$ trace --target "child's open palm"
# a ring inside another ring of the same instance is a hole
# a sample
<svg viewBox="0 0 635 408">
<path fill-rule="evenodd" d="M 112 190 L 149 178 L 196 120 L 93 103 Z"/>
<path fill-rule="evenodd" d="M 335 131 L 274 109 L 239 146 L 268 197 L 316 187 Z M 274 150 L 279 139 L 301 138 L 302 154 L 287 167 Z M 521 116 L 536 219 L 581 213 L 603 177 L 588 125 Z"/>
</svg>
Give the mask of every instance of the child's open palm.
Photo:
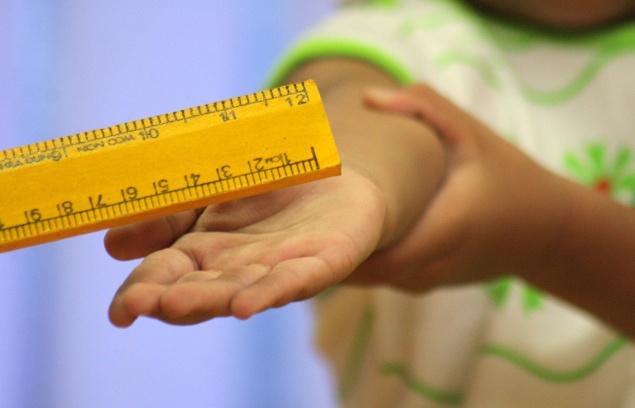
<svg viewBox="0 0 635 408">
<path fill-rule="evenodd" d="M 265 309 L 308 298 L 346 278 L 375 248 L 380 237 L 385 211 L 383 197 L 375 185 L 352 171 L 345 169 L 342 176 L 219 205 L 212 205 L 203 210 L 186 212 L 163 218 L 110 231 L 106 238 L 106 246 L 111 255 L 119 259 L 145 258 L 123 284 L 111 304 L 110 318 L 115 325 L 123 327 L 131 325 L 137 317 L 144 315 L 175 324 L 194 324 L 214 317 L 233 315 L 244 319 Z"/>
</svg>

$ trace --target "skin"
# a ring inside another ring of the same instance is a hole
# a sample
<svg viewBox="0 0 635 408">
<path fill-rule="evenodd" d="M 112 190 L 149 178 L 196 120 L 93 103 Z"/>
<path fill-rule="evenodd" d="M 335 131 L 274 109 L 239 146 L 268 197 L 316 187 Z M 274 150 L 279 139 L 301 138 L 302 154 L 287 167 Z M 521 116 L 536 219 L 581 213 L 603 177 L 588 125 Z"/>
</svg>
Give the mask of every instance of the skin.
<svg viewBox="0 0 635 408">
<path fill-rule="evenodd" d="M 437 189 L 446 163 L 442 147 L 432 132 L 411 119 L 372 111 L 362 104 L 362 90 L 369 86 L 393 86 L 392 81 L 383 74 L 363 64 L 344 60 L 318 62 L 298 71 L 292 81 L 311 76 L 319 83 L 343 162 L 343 176 L 230 203 L 211 206 L 201 211 L 183 213 L 151 222 L 109 231 L 105 240 L 107 251 L 117 259 L 146 258 L 124 283 L 114 298 L 110 310 L 111 322 L 120 327 L 130 326 L 139 315 L 150 316 L 173 324 L 193 324 L 215 317 L 231 315 L 246 318 L 260 311 L 312 296 L 345 279 L 376 250 L 393 245 L 403 237 Z M 419 180 L 413 187 L 413 174 Z"/>
<path fill-rule="evenodd" d="M 364 274 L 376 282 L 389 280 L 395 285 L 409 290 L 419 288 L 426 291 L 429 276 L 438 277 L 441 285 L 457 278 L 466 281 L 493 273 L 499 277 L 512 270 L 521 278 L 584 309 L 629 336 L 635 337 L 635 210 L 615 202 L 607 196 L 548 172 L 520 151 L 499 137 L 489 128 L 426 86 L 420 85 L 396 91 L 384 91 L 370 95 L 369 102 L 378 109 L 405 114 L 434 127 L 445 142 L 451 159 L 446 180 L 413 229 L 395 248 L 378 253 L 362 266 Z"/>
<path fill-rule="evenodd" d="M 561 30 L 589 30 L 626 19 L 635 17 L 635 0 L 629 0 L 504 0 L 470 0 L 473 4 L 486 10 L 503 16 L 507 18 L 522 20 L 538 25 Z"/>
<path fill-rule="evenodd" d="M 343 161 L 343 176 L 264 195 L 114 230 L 106 236 L 106 248 L 118 259 L 146 258 L 124 283 L 109 308 L 111 321 L 122 328 L 131 325 L 138 316 L 150 316 L 172 324 L 195 324 L 221 315 L 247 318 L 263 310 L 304 299 L 342 281 L 368 285 L 389 285 L 419 294 L 437 286 L 493 278 L 515 271 L 520 277 L 575 304 L 635 338 L 635 304 L 635 212 L 595 192 L 548 172 L 484 125 L 424 85 L 398 89 L 385 75 L 362 63 L 336 59 L 313 62 L 299 70 L 291 80 L 313 77 L 319 83 Z"/>
</svg>

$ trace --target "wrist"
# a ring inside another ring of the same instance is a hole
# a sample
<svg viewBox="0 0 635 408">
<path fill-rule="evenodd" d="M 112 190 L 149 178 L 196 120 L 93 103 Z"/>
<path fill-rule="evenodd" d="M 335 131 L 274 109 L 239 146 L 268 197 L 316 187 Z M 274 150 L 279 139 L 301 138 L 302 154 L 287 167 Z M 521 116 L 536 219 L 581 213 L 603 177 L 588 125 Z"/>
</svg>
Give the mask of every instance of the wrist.
<svg viewBox="0 0 635 408">
<path fill-rule="evenodd" d="M 392 241 L 396 230 L 395 226 L 399 217 L 399 209 L 395 202 L 393 191 L 389 184 L 389 180 L 369 166 L 363 161 L 357 160 L 342 153 L 342 175 L 349 177 L 353 177 L 368 185 L 369 188 L 374 190 L 378 199 L 376 205 L 383 208 L 382 227 L 377 249 L 385 247 L 387 243 Z"/>
<path fill-rule="evenodd" d="M 430 128 L 411 119 L 395 115 L 382 114 L 369 109 L 362 104 L 361 95 L 363 87 L 356 85 L 343 85 L 338 88 L 330 90 L 324 97 L 326 108 L 344 166 L 364 177 L 375 185 L 384 197 L 387 211 L 381 240 L 378 249 L 382 249 L 395 243 L 406 234 L 418 219 L 437 190 L 446 170 L 446 154 L 439 140 Z"/>
<path fill-rule="evenodd" d="M 370 160 L 356 149 L 343 149 L 341 153 L 344 167 L 365 178 L 375 186 L 383 198 L 386 208 L 386 214 L 378 249 L 384 249 L 397 243 L 412 229 L 427 208 L 439 189 L 446 170 L 446 155 L 439 141 L 430 130 L 415 123 L 409 123 L 404 127 L 404 118 L 390 118 L 393 126 L 387 126 L 386 134 L 377 135 L 385 141 L 381 143 L 376 143 L 384 153 L 379 153 Z"/>
<path fill-rule="evenodd" d="M 385 201 L 386 215 L 379 249 L 392 245 L 405 235 L 421 214 L 436 191 L 444 174 L 446 157 L 441 143 L 430 128 L 415 121 L 398 115 L 384 114 L 370 109 L 364 105 L 362 94 L 370 87 L 395 87 L 393 79 L 370 65 L 345 59 L 326 59 L 313 61 L 300 69 L 289 79 L 296 81 L 306 78 L 314 78 L 320 87 L 322 97 L 342 159 L 343 167 L 355 172 L 375 184 Z"/>
</svg>

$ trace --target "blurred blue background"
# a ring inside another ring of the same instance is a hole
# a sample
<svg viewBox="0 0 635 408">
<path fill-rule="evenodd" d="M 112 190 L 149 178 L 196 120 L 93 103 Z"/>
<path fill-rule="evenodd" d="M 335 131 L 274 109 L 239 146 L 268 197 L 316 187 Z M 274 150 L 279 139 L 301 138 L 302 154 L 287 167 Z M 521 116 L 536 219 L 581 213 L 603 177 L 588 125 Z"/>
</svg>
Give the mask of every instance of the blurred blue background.
<svg viewBox="0 0 635 408">
<path fill-rule="evenodd" d="M 334 407 L 328 370 L 312 348 L 310 305 L 300 304 L 263 314 L 246 323 L 224 318 L 190 328 L 171 327 L 149 320 L 139 321 L 132 329 L 121 331 L 108 324 L 106 312 L 111 296 L 135 263 L 119 263 L 109 259 L 102 248 L 102 232 L 0 256 L 0 407 L 288 407 Z M 266 74 L 298 34 L 330 11 L 333 0 L 303 2 L 295 0 L 190 1 L 122 0 L 96 1 L 75 0 L 45 1 L 0 0 L 0 149 L 134 119 L 250 92 L 262 88 Z"/>
</svg>

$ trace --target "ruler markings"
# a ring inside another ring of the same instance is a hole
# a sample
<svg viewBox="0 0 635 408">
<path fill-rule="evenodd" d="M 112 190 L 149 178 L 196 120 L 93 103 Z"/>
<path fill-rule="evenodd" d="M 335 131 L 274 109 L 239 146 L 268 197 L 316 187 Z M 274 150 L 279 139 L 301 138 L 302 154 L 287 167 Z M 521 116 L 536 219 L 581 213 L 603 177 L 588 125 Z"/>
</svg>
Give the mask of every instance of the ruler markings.
<svg viewBox="0 0 635 408">
<path fill-rule="evenodd" d="M 339 174 L 339 159 L 315 83 L 302 82 L 153 116 L 0 151 L 0 183 L 16 191 L 12 199 L 0 196 L 0 252 L 145 219 L 153 214 L 162 215 L 215 202 L 252 195 L 299 183 Z M 220 168 L 210 163 L 202 167 L 202 161 L 208 154 Z M 96 174 L 103 178 L 104 185 L 91 183 Z M 189 154 L 197 156 L 188 174 Z M 200 139 L 209 131 L 214 133 L 214 139 Z M 196 140 L 191 152 L 186 149 L 190 140 Z M 113 154 L 125 154 L 126 159 L 118 160 Z M 75 157 L 82 160 L 66 162 L 62 159 Z M 162 175 L 155 163 L 169 172 Z M 119 198 L 112 197 L 119 187 Z M 325 160 L 322 171 L 322 154 Z"/>
<path fill-rule="evenodd" d="M 65 136 L 48 141 L 41 147 L 40 142 L 2 151 L 3 156 L 2 160 L 7 160 L 10 153 L 13 158 L 25 157 L 37 153 L 44 153 L 64 147 L 72 147 L 89 143 L 98 138 L 111 138 L 137 131 L 139 127 L 135 121 L 140 121 L 143 127 L 161 126 L 177 122 L 187 122 L 188 119 L 217 113 L 251 105 L 263 103 L 269 100 L 284 98 L 294 94 L 301 94 L 306 92 L 303 85 L 296 85 L 292 92 L 289 85 L 284 87 L 285 93 L 278 90 L 263 91 L 214 103 L 214 110 L 207 105 L 203 105 L 192 108 L 199 110 L 198 114 L 193 113 L 189 118 L 183 110 L 158 115 L 110 126 L 92 131 L 95 139 L 90 139 L 86 132 Z M 147 119 L 150 125 L 144 125 Z M 206 108 L 205 113 L 200 110 Z M 235 100 L 239 101 L 236 107 Z M 245 103 L 240 99 L 245 98 Z M 99 136 L 94 132 L 100 132 Z M 217 104 L 222 105 L 220 109 Z M 47 143 L 51 143 L 50 148 Z M 58 147 L 54 143 L 59 143 Z M 19 153 L 15 150 L 19 148 Z M 258 98 L 259 93 L 262 97 Z"/>
<path fill-rule="evenodd" d="M 190 194 L 196 198 L 207 195 L 220 193 L 237 189 L 250 187 L 264 182 L 268 180 L 275 180 L 311 171 L 311 167 L 307 170 L 307 164 L 312 165 L 317 160 L 314 156 L 310 158 L 275 167 L 244 173 L 227 178 L 219 179 L 199 184 L 193 187 L 189 186 L 179 188 L 160 193 L 151 194 L 133 199 L 128 199 L 94 208 L 88 208 L 68 214 L 39 219 L 39 220 L 11 226 L 4 225 L 0 230 L 2 234 L 21 228 L 40 225 L 43 223 L 55 220 L 67 222 L 71 225 L 79 225 L 92 220 L 83 218 L 92 216 L 97 218 L 94 214 L 103 214 L 104 210 L 108 211 L 112 209 L 119 209 L 118 215 L 136 212 L 141 212 L 161 206 L 152 202 L 149 206 L 145 201 L 149 199 L 163 199 L 166 206 L 175 201 L 170 199 L 172 194 Z M 294 171 L 289 169 L 293 167 L 298 168 L 302 164 L 302 170 Z M 198 194 L 197 189 L 207 189 L 203 194 Z M 182 201 L 189 198 L 183 195 L 176 201 Z M 121 206 L 125 206 L 127 211 L 121 212 Z M 249 176 L 253 181 L 249 183 Z M 254 180 L 256 175 L 259 181 Z M 79 216 L 81 221 L 76 221 Z M 288 169 L 292 174 L 287 173 Z M 216 187 L 220 185 L 220 190 Z M 145 202 L 143 206 L 140 202 Z M 228 184 L 232 183 L 233 187 Z"/>
</svg>

